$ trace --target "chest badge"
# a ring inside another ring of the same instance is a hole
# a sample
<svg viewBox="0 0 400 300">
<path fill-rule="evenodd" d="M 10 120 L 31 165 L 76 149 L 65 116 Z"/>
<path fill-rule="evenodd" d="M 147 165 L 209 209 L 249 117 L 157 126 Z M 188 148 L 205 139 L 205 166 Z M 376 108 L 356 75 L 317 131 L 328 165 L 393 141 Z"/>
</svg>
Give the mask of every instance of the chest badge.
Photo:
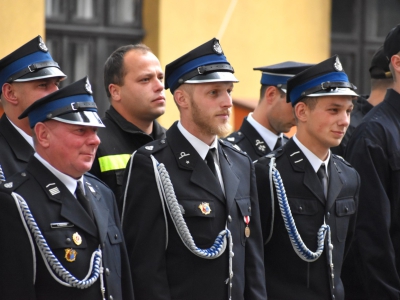
<svg viewBox="0 0 400 300">
<path fill-rule="evenodd" d="M 69 249 L 65 249 L 65 259 L 69 262 L 74 262 L 76 260 L 77 252 L 77 251 L 71 248 L 67 248 Z"/>
<path fill-rule="evenodd" d="M 81 245 L 82 241 L 82 237 L 77 233 L 79 232 L 77 232 L 73 234 L 72 237 L 72 238 L 74 242 L 77 246 Z"/>
<path fill-rule="evenodd" d="M 201 210 L 202 214 L 207 215 L 211 213 L 211 209 L 209 205 L 209 203 L 206 203 L 204 202 L 202 203 L 197 207 Z"/>
</svg>

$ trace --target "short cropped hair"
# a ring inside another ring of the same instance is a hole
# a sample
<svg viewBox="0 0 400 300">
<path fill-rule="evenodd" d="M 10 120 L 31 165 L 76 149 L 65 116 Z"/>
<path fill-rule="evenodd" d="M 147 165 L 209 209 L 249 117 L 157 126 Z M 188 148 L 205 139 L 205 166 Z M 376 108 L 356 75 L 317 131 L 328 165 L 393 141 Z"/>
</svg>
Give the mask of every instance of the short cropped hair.
<svg viewBox="0 0 400 300">
<path fill-rule="evenodd" d="M 106 93 L 110 99 L 111 95 L 108 88 L 110 84 L 115 84 L 121 86 L 124 84 L 124 78 L 126 74 L 126 71 L 124 67 L 124 55 L 128 52 L 133 50 L 136 51 L 141 51 L 144 53 L 151 52 L 151 49 L 147 46 L 143 44 L 137 44 L 133 45 L 128 45 L 122 46 L 115 50 L 107 59 L 104 66 L 104 85 Z"/>
</svg>

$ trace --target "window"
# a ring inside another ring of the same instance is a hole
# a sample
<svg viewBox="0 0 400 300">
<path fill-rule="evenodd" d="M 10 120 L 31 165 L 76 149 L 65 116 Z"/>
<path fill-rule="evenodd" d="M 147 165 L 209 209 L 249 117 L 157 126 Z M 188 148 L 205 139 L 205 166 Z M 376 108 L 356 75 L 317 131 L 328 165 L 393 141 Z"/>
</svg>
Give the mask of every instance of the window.
<svg viewBox="0 0 400 300">
<path fill-rule="evenodd" d="M 109 106 L 109 102 L 105 93 L 103 83 L 103 67 L 106 59 L 114 50 L 123 45 L 138 43 L 143 39 L 144 33 L 142 26 L 142 0 L 46 0 L 45 12 L 46 16 L 46 44 L 54 60 L 58 62 L 61 68 L 69 77 L 62 82 L 63 86 L 70 84 L 88 75 L 92 86 L 93 94 L 101 116 Z"/>
</svg>

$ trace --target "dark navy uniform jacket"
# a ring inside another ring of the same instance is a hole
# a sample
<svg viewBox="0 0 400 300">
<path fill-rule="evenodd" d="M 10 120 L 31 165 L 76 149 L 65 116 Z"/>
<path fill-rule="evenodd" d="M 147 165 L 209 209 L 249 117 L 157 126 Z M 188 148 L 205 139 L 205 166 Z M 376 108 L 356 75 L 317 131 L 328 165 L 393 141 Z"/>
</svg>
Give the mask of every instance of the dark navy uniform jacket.
<svg viewBox="0 0 400 300">
<path fill-rule="evenodd" d="M 400 94 L 392 89 L 388 89 L 384 101 L 377 105 L 364 117 L 363 121 L 354 132 L 346 148 L 345 157 L 359 173 L 361 178 L 360 201 L 355 240 L 350 253 L 354 259 L 355 265 L 344 268 L 345 276 L 350 280 L 345 282 L 352 297 L 348 299 L 399 299 L 400 295 Z"/>
<path fill-rule="evenodd" d="M 91 201 L 95 218 L 94 222 L 64 184 L 33 156 L 25 171 L 17 173 L 0 186 L 0 241 L 4 248 L 8 248 L 0 261 L 0 286 L 2 299 L 24 300 L 35 299 L 56 299 L 60 300 L 81 299 L 96 300 L 101 299 L 100 284 L 100 278 L 90 287 L 83 290 L 62 285 L 53 278 L 46 267 L 32 234 L 26 231 L 11 192 L 17 193 L 25 199 L 40 229 L 50 248 L 59 261 L 72 275 L 81 280 L 88 274 L 91 255 L 100 244 L 102 249 L 106 299 L 134 299 L 126 250 L 113 193 L 105 185 L 92 175 L 86 173 L 84 178 L 87 196 Z M 69 262 L 65 259 L 67 249 L 73 248 L 77 252 L 75 261 Z M 72 236 L 77 232 L 83 241 L 80 245 L 76 244 Z M 52 223 L 63 223 L 67 226 L 51 226 Z"/>
<path fill-rule="evenodd" d="M 266 299 L 262 245 L 259 211 L 253 165 L 248 156 L 233 148 L 229 143 L 220 141 L 218 147 L 221 170 L 225 188 L 225 197 L 220 185 L 208 166 L 182 134 L 175 123 L 167 132 L 167 139 L 152 142 L 139 149 L 132 160 L 126 200 L 126 207 L 122 222 L 129 256 L 136 299 L 174 299 L 181 300 L 228 299 L 228 286 L 225 282 L 228 277 L 228 247 L 220 257 L 213 259 L 202 259 L 188 250 L 177 233 L 166 207 L 168 229 L 164 216 L 160 197 L 156 183 L 154 170 L 150 155 L 154 156 L 159 163 L 163 163 L 169 173 L 178 201 L 181 206 L 184 219 L 197 246 L 203 249 L 211 247 L 219 233 L 227 226 L 233 237 L 233 275 L 232 300 L 249 299 Z M 244 216 L 250 216 L 250 238 L 245 237 Z M 203 214 L 199 206 L 203 203 L 207 203 L 212 211 L 208 214 Z M 166 249 L 166 236 L 168 236 L 168 245 Z M 129 175 L 127 167 L 126 176 Z M 182 153 L 190 155 L 182 156 Z"/>
<path fill-rule="evenodd" d="M 4 113 L 0 120 L 0 166 L 4 173 L 6 180 L 18 171 L 22 171 L 26 167 L 30 157 L 34 152 L 33 148 L 15 128 L 8 119 Z"/>
<path fill-rule="evenodd" d="M 236 145 L 240 147 L 240 149 L 248 154 L 253 161 L 263 156 L 264 156 L 272 151 L 264 140 L 255 128 L 248 122 L 246 117 L 243 121 L 242 125 L 238 131 L 234 132 L 224 139 L 231 143 Z M 284 140 L 283 143 L 287 143 L 288 139 L 286 136 L 283 136 Z"/>
<path fill-rule="evenodd" d="M 90 172 L 106 183 L 112 190 L 115 194 L 119 210 L 122 210 L 120 198 L 124 195 L 122 187 L 125 168 L 131 154 L 142 146 L 156 139 L 165 138 L 165 134 L 166 130 L 155 120 L 153 123 L 153 134 L 149 135 L 145 133 L 133 124 L 126 120 L 112 107 L 107 111 L 103 122 L 106 127 L 98 128 L 98 135 L 101 141 L 96 154 L 96 158 Z"/>
<path fill-rule="evenodd" d="M 301 259 L 294 251 L 279 208 L 276 193 L 274 191 L 275 215 L 272 238 L 264 247 L 264 251 L 266 282 L 269 299 L 293 299 L 316 300 L 327 299 L 344 300 L 344 290 L 340 277 L 343 259 L 351 241 L 354 231 L 360 181 L 357 172 L 346 162 L 332 154 L 328 168 L 329 174 L 328 196 L 326 200 L 323 192 L 323 188 L 317 175 L 306 157 L 291 138 L 283 147 L 273 152 L 276 157 L 276 166 L 282 178 L 291 211 L 298 231 L 306 246 L 314 253 L 317 249 L 317 233 L 324 221 L 330 226 L 333 249 L 334 279 L 336 289 L 332 290 L 331 273 L 328 263 L 328 246 L 325 238 L 325 248 L 320 258 L 313 262 L 307 262 Z M 265 242 L 271 231 L 271 193 L 269 177 L 269 166 L 270 160 L 269 155 L 255 162 L 255 166 L 259 199 L 262 229 Z"/>
</svg>

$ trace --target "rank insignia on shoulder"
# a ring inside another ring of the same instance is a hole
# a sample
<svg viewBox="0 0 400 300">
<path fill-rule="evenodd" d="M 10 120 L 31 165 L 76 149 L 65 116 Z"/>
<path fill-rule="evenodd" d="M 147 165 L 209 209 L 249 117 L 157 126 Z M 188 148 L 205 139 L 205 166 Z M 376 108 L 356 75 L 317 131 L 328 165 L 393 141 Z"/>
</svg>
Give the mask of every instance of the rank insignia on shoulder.
<svg viewBox="0 0 400 300">
<path fill-rule="evenodd" d="M 81 245 L 82 241 L 82 237 L 80 236 L 78 232 L 75 232 L 72 236 L 72 238 L 74 242 L 77 246 Z"/>
<path fill-rule="evenodd" d="M 154 149 L 154 146 L 145 146 L 145 149 L 150 151 Z"/>
<path fill-rule="evenodd" d="M 7 188 L 12 188 L 13 186 L 13 182 L 8 182 L 4 184 L 4 187 Z"/>
<path fill-rule="evenodd" d="M 230 142 L 234 142 L 235 141 L 235 137 L 229 137 L 226 139 Z"/>
<path fill-rule="evenodd" d="M 201 210 L 202 214 L 207 215 L 211 213 L 211 209 L 209 205 L 209 203 L 206 203 L 204 202 L 202 203 L 197 207 Z"/>
<path fill-rule="evenodd" d="M 66 250 L 65 248 L 65 259 L 69 262 L 74 262 L 76 260 L 77 252 L 77 251 L 71 248 L 67 248 Z"/>
</svg>

